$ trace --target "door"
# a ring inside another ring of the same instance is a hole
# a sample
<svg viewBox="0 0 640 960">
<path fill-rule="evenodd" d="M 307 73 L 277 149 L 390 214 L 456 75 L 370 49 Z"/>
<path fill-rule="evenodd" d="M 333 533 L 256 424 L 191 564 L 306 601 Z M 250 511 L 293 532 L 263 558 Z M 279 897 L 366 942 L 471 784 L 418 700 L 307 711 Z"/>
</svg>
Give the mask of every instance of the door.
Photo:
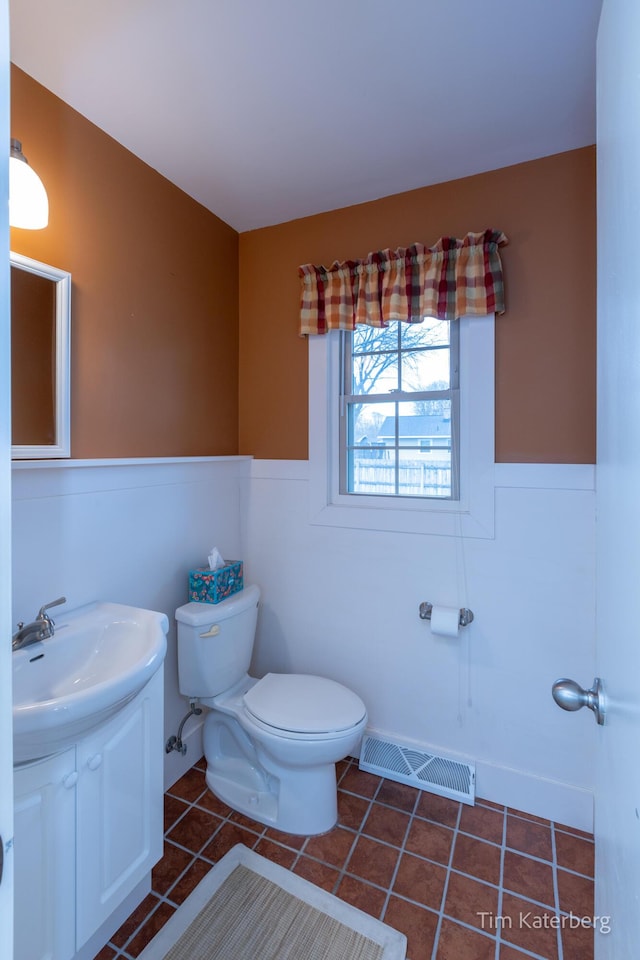
<svg viewBox="0 0 640 960">
<path fill-rule="evenodd" d="M 596 850 L 596 914 L 612 917 L 610 934 L 596 934 L 596 960 L 635 960 L 640 954 L 640 620 L 637 611 L 640 589 L 640 269 L 639 264 L 640 192 L 640 7 L 638 0 L 604 0 L 597 48 L 598 161 L 598 448 L 597 485 L 597 673 L 604 683 L 606 719 L 597 736 L 595 822 Z"/>
<path fill-rule="evenodd" d="M 76 795 L 76 750 L 72 749 L 41 762 L 17 768 L 14 777 L 15 802 L 14 811 L 15 858 L 14 881 L 15 899 L 14 960 L 69 960 L 75 953 Z"/>
<path fill-rule="evenodd" d="M 162 667 L 136 698 L 110 721 L 78 744 L 77 753 L 78 780 L 77 791 L 77 943 L 78 949 L 89 939 L 129 893 L 140 883 L 162 855 L 163 839 L 163 671 Z"/>
<path fill-rule="evenodd" d="M 3 855 L 3 870 L 0 882 L 0 930 L 2 934 L 2 950 L 12 956 L 13 928 L 13 856 L 11 846 L 13 833 L 12 818 L 13 795 L 12 770 L 11 654 L 8 638 L 11 634 L 11 488 L 10 461 L 11 429 L 10 406 L 9 279 L 8 268 L 9 242 L 8 207 L 8 150 L 4 149 L 0 163 L 0 208 L 3 212 L 0 218 L 0 634 L 5 640 L 0 646 L 0 776 L 0 850 Z M 8 0 L 0 0 L 0 144 L 9 144 L 9 19 Z"/>
</svg>

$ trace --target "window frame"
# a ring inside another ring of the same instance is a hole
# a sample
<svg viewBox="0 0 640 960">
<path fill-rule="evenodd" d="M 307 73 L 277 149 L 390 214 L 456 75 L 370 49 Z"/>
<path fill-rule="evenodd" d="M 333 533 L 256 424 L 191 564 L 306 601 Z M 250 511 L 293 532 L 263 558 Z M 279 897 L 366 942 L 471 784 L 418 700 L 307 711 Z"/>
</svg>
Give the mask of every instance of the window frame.
<svg viewBox="0 0 640 960">
<path fill-rule="evenodd" d="M 494 538 L 494 397 L 495 393 L 494 318 L 492 314 L 484 317 L 464 317 L 455 322 L 459 324 L 460 396 L 460 487 L 458 500 L 348 494 L 340 493 L 339 472 L 339 419 L 340 387 L 342 374 L 339 331 L 308 337 L 309 373 L 309 435 L 310 523 L 320 525 L 421 534 Z"/>
<path fill-rule="evenodd" d="M 459 323 L 449 324 L 449 339 L 446 347 L 449 353 L 449 386 L 446 390 L 426 391 L 395 390 L 383 393 L 351 394 L 351 380 L 353 357 L 353 338 L 349 331 L 340 331 L 339 359 L 340 367 L 339 448 L 339 493 L 354 497 L 371 497 L 376 495 L 348 489 L 349 431 L 349 406 L 359 402 L 402 403 L 444 399 L 450 400 L 451 421 L 450 448 L 451 493 L 446 496 L 425 496 L 395 493 L 377 495 L 386 500 L 397 498 L 407 499 L 411 497 L 424 501 L 455 501 L 459 500 L 460 478 L 459 448 L 460 440 L 459 426 L 460 420 L 460 372 Z M 402 323 L 396 320 L 398 334 L 396 350 L 384 350 L 397 356 L 399 371 L 402 364 L 402 353 L 444 349 L 444 344 L 419 347 L 412 351 L 402 349 Z M 395 454 L 394 463 L 397 485 L 398 457 L 401 448 L 396 441 L 394 449 Z M 432 449 L 431 444 L 427 449 L 421 441 L 420 450 Z"/>
</svg>

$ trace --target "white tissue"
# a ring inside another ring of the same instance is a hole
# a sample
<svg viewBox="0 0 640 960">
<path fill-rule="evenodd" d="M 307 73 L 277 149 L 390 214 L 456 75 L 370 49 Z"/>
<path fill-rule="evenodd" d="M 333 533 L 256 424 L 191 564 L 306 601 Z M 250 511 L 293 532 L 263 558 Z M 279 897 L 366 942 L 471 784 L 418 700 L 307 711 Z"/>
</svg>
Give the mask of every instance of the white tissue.
<svg viewBox="0 0 640 960">
<path fill-rule="evenodd" d="M 436 635 L 447 637 L 457 638 L 459 634 L 459 626 L 460 612 L 459 608 L 433 605 L 430 624 L 432 633 Z"/>
<path fill-rule="evenodd" d="M 225 562 L 220 553 L 218 549 L 214 546 L 208 556 L 209 569 L 214 570 L 224 566 Z"/>
</svg>

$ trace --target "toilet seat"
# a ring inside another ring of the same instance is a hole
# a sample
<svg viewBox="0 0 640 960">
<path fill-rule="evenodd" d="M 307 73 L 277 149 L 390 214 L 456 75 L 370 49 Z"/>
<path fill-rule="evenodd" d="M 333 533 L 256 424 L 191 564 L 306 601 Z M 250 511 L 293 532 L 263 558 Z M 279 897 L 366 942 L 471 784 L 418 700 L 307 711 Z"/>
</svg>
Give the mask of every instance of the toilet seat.
<svg viewBox="0 0 640 960">
<path fill-rule="evenodd" d="M 360 698 L 352 691 L 337 682 L 322 677 L 297 674 L 268 674 L 244 693 L 243 702 L 245 710 L 254 721 L 286 737 L 318 739 L 325 737 L 330 738 L 352 729 L 366 718 L 366 709 Z"/>
</svg>

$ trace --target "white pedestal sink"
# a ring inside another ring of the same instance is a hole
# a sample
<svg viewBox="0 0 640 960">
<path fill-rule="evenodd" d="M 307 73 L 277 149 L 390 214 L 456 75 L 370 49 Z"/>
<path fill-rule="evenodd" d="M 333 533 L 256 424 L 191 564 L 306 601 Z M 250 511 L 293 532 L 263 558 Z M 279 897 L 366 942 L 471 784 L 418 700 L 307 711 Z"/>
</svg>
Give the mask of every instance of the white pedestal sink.
<svg viewBox="0 0 640 960">
<path fill-rule="evenodd" d="M 120 604 L 97 602 L 57 616 L 54 636 L 14 652 L 12 656 L 13 676 L 13 729 L 14 763 L 19 764 L 57 753 L 74 744 L 89 730 L 101 724 L 135 697 L 161 666 L 165 657 L 168 620 L 165 614 Z"/>
</svg>

